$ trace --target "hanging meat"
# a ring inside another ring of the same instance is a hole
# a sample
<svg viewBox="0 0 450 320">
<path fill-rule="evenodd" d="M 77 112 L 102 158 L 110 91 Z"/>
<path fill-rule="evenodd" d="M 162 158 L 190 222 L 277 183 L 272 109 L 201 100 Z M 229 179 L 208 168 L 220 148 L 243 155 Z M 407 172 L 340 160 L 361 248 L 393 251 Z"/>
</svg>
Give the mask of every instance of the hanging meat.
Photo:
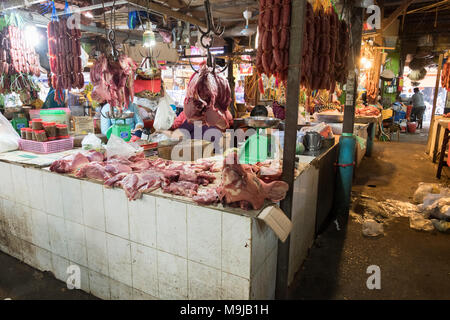
<svg viewBox="0 0 450 320">
<path fill-rule="evenodd" d="M 57 100 L 61 100 L 63 96 L 62 91 L 65 89 L 77 88 L 81 89 L 84 85 L 84 79 L 81 60 L 81 45 L 80 41 L 81 35 L 81 31 L 73 25 L 68 26 L 67 18 L 63 17 L 58 21 L 53 21 L 49 22 L 47 30 L 48 36 L 48 42 L 50 69 L 52 74 L 52 85 L 56 92 L 55 96 Z M 62 101 L 57 102 L 62 103 Z"/>
<path fill-rule="evenodd" d="M 101 55 L 91 68 L 90 75 L 91 81 L 94 87 L 92 93 L 92 98 L 98 102 L 102 102 L 106 101 L 112 107 L 127 108 L 130 102 L 132 102 L 134 98 L 134 79 L 137 66 L 135 62 L 129 57 L 125 55 L 120 55 L 116 60 L 111 57 Z"/>
<path fill-rule="evenodd" d="M 184 103 L 184 112 L 186 117 L 190 122 L 197 121 L 201 121 L 209 126 L 214 126 L 221 130 L 227 129 L 232 123 L 232 116 L 228 109 L 231 102 L 231 92 L 228 81 L 222 76 L 214 72 L 212 68 L 208 67 L 207 65 L 203 65 L 197 73 L 194 73 L 189 82 Z"/>
<path fill-rule="evenodd" d="M 348 59 L 350 50 L 349 43 L 349 29 L 347 24 L 344 20 L 340 20 L 339 25 L 338 48 L 336 54 L 336 59 L 334 69 L 334 73 L 336 81 L 340 83 L 344 83 L 347 81 L 348 69 Z"/>
<path fill-rule="evenodd" d="M 441 79 L 441 83 L 443 88 L 446 88 L 447 91 L 450 91 L 450 60 L 449 60 L 443 65 Z"/>
<path fill-rule="evenodd" d="M 36 89 L 31 79 L 31 75 L 40 76 L 40 69 L 39 56 L 31 44 L 27 42 L 23 30 L 13 25 L 8 26 L 3 28 L 0 33 L 0 75 L 2 75 L 2 79 L 0 91 L 3 93 L 28 91 L 29 92 Z"/>
<path fill-rule="evenodd" d="M 275 75 L 281 80 L 286 80 L 289 60 L 289 41 L 291 6 L 291 0 L 260 0 L 260 16 L 258 24 L 259 36 L 256 65 L 257 69 L 260 74 L 264 73 L 268 76 Z"/>
</svg>

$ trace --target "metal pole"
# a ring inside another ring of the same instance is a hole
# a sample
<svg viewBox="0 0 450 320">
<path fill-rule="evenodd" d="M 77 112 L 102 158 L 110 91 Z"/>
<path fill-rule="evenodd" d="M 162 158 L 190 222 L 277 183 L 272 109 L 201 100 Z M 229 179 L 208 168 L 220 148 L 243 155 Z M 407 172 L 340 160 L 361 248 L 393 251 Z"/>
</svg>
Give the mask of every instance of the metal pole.
<svg viewBox="0 0 450 320">
<path fill-rule="evenodd" d="M 284 143 L 283 158 L 283 169 L 282 180 L 288 183 L 289 187 L 286 198 L 282 201 L 280 207 L 289 219 L 292 215 L 293 190 L 294 184 L 295 156 L 296 146 L 298 110 L 301 70 L 303 39 L 306 4 L 306 0 L 292 0 L 291 5 L 291 17 L 290 36 L 289 59 L 289 64 L 287 84 L 286 110 Z M 289 259 L 290 238 L 289 236 L 283 244 L 280 240 L 278 244 L 277 271 L 276 284 L 276 299 L 284 299 L 287 297 L 288 283 Z"/>
<path fill-rule="evenodd" d="M 430 150 L 431 138 L 432 134 L 431 130 L 433 127 L 434 122 L 435 118 L 435 110 L 436 112 L 438 94 L 442 68 L 443 64 L 443 58 L 444 56 L 445 55 L 441 54 L 439 55 L 438 70 L 436 78 L 434 95 L 432 111 L 432 115 L 430 123 L 430 130 L 428 136 L 427 146 L 427 150 Z M 437 140 L 440 137 L 436 137 Z"/>
</svg>

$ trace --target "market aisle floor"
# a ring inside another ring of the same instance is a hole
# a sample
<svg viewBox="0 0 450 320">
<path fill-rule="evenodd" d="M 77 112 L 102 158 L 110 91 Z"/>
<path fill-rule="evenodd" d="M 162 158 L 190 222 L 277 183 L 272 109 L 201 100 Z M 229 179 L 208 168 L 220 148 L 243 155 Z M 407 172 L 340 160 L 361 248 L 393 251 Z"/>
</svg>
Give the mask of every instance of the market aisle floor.
<svg viewBox="0 0 450 320">
<path fill-rule="evenodd" d="M 399 218 L 385 225 L 385 236 L 375 239 L 364 238 L 361 233 L 362 226 L 349 217 L 345 229 L 345 222 L 340 220 L 338 231 L 335 223 L 331 223 L 326 231 L 318 237 L 292 289 L 291 298 L 296 299 L 450 299 L 450 234 L 420 232 L 409 228 L 409 218 Z M 436 167 L 424 152 L 426 146 L 427 136 L 423 134 L 402 134 L 399 142 L 375 142 L 373 157 L 365 159 L 357 170 L 353 192 L 366 194 L 379 200 L 390 199 L 410 201 L 419 182 L 435 182 Z M 366 272 L 369 265 L 376 265 L 380 267 L 381 275 L 381 290 L 369 290 L 365 284 L 369 276 Z M 447 183 L 450 172 L 446 167 L 443 172 L 442 182 Z"/>
</svg>

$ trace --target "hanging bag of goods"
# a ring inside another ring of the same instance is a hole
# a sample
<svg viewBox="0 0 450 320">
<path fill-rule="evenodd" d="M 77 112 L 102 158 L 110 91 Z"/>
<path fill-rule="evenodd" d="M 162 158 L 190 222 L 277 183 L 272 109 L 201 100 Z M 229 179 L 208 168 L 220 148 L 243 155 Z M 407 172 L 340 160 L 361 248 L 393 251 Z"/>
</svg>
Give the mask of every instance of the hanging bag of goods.
<svg viewBox="0 0 450 320">
<path fill-rule="evenodd" d="M 48 41 L 50 68 L 52 75 L 52 85 L 57 93 L 57 100 L 61 100 L 63 96 L 62 91 L 66 89 L 76 88 L 81 89 L 84 85 L 84 79 L 81 60 L 81 42 L 80 44 L 81 32 L 69 19 L 69 15 L 66 14 L 58 19 L 54 13 L 48 25 Z M 57 102 L 62 103 L 62 101 Z"/>
</svg>

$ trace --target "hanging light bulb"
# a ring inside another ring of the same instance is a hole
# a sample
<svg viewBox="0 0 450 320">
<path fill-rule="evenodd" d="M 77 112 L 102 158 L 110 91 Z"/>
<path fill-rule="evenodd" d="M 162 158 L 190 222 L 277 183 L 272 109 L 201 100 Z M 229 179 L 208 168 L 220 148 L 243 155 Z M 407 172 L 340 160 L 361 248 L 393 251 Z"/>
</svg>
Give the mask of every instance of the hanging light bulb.
<svg viewBox="0 0 450 320">
<path fill-rule="evenodd" d="M 151 47 L 155 46 L 156 42 L 155 34 L 154 33 L 152 29 L 152 25 L 150 21 L 149 23 L 148 21 L 146 29 L 143 35 L 143 46 L 148 48 Z"/>
</svg>

